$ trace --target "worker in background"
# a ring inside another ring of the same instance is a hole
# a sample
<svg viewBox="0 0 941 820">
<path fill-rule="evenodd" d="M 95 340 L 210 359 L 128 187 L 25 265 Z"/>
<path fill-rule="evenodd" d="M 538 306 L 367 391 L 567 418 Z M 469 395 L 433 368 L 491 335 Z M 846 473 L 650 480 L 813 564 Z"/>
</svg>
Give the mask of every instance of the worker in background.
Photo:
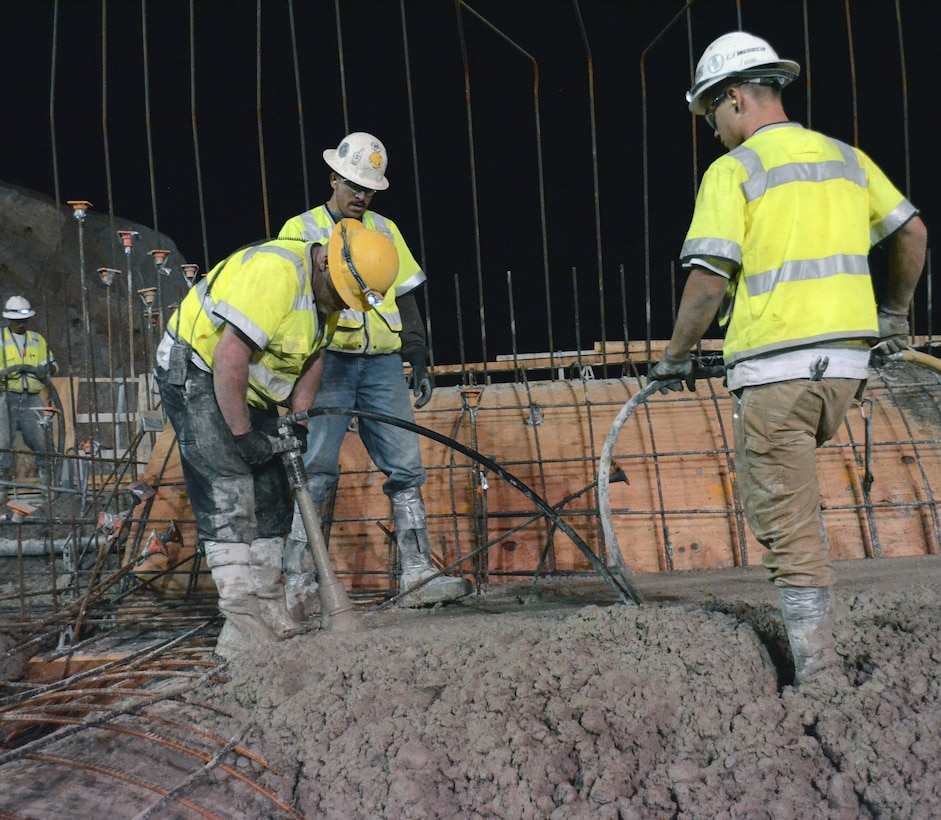
<svg viewBox="0 0 941 820">
<path fill-rule="evenodd" d="M 364 311 L 392 285 L 399 266 L 395 249 L 387 238 L 353 220 L 342 220 L 329 236 L 315 242 L 272 240 L 242 248 L 220 263 L 190 290 L 170 320 L 157 352 L 156 378 L 165 410 L 177 434 L 186 487 L 225 619 L 215 652 L 226 659 L 252 648 L 296 634 L 300 626 L 286 609 L 282 576 L 284 538 L 290 530 L 293 504 L 282 460 L 274 457 L 271 436 L 277 433 L 278 406 L 286 406 L 292 413 L 311 408 L 322 374 L 321 350 L 332 334 L 340 310 L 352 306 Z M 306 442 L 304 425 L 295 425 L 298 440 Z"/>
<path fill-rule="evenodd" d="M 324 359 L 324 385 L 317 397 L 317 406 L 367 410 L 411 422 L 415 421 L 403 368 L 403 358 L 412 365 L 411 383 L 417 409 L 429 402 L 433 388 L 427 367 L 428 357 L 424 327 L 416 298 L 417 288 L 427 279 L 393 221 L 369 209 L 376 191 L 388 189 L 386 148 L 374 135 L 356 131 L 343 138 L 337 148 L 324 150 L 323 157 L 330 170 L 331 197 L 325 204 L 287 220 L 279 235 L 321 241 L 341 218 L 353 218 L 391 238 L 399 254 L 399 268 L 395 283 L 375 309 L 367 312 L 356 306 L 343 311 Z M 401 588 L 405 590 L 434 575 L 425 509 L 421 490 L 426 478 L 417 434 L 399 427 L 359 418 L 359 434 L 371 459 L 386 476 L 382 491 L 390 498 L 401 565 Z M 344 416 L 322 416 L 310 419 L 309 443 L 305 458 L 313 502 L 323 505 L 339 478 L 339 454 L 350 419 Z M 302 606 L 315 587 L 312 566 L 298 563 L 306 557 L 306 538 L 297 513 L 288 546 L 287 584 Z M 472 591 L 468 580 L 442 575 L 401 600 L 401 604 L 412 607 L 457 600 Z"/>
<path fill-rule="evenodd" d="M 4 306 L 3 317 L 8 320 L 8 325 L 2 328 L 2 360 L 0 364 L 0 507 L 7 502 L 7 482 L 13 481 L 15 461 L 12 449 L 16 433 L 20 432 L 27 447 L 32 451 L 41 486 L 50 486 L 46 454 L 49 447 L 38 410 L 45 405 L 41 393 L 45 381 L 57 372 L 56 362 L 43 336 L 27 327 L 35 312 L 26 298 L 16 295 L 9 298 Z"/>
<path fill-rule="evenodd" d="M 687 98 L 691 113 L 702 116 L 729 152 L 711 164 L 703 178 L 680 260 L 689 271 L 671 340 L 648 376 L 678 390 L 694 384 L 692 352 L 716 315 L 725 331 L 724 356 L 732 396 L 736 468 L 744 510 L 756 538 L 767 550 L 762 560 L 779 592 L 779 601 L 794 661 L 796 685 L 825 669 L 839 667 L 830 618 L 832 566 L 822 518 L 814 450 L 833 436 L 866 382 L 871 348 L 890 354 L 909 345 L 909 307 L 926 259 L 927 234 L 918 212 L 864 152 L 789 120 L 782 105 L 782 89 L 799 76 L 798 63 L 780 59 L 767 41 L 738 30 L 718 38 L 704 51 Z M 871 244 L 889 243 L 889 278 L 877 301 L 867 262 Z"/>
</svg>

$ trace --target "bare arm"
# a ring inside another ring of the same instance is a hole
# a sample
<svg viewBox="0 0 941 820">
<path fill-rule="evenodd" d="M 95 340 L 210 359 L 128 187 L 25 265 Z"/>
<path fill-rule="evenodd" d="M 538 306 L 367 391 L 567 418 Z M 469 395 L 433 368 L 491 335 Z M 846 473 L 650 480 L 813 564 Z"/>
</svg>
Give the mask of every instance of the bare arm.
<svg viewBox="0 0 941 820">
<path fill-rule="evenodd" d="M 216 399 L 224 420 L 234 436 L 244 434 L 251 429 L 247 402 L 248 382 L 248 370 L 253 348 L 250 342 L 230 325 L 226 325 L 214 352 L 213 382 Z"/>
<path fill-rule="evenodd" d="M 913 295 L 924 269 L 927 247 L 927 230 L 922 220 L 916 215 L 890 237 L 889 266 L 889 282 L 881 306 L 890 312 L 907 313 Z"/>
<path fill-rule="evenodd" d="M 721 304 L 727 283 L 725 278 L 704 268 L 692 267 L 684 288 L 672 336 L 665 350 L 666 354 L 674 358 L 679 358 L 685 355 L 699 342 L 713 320 Z"/>
<path fill-rule="evenodd" d="M 324 366 L 324 354 L 322 349 L 311 356 L 305 364 L 304 369 L 294 388 L 291 397 L 291 412 L 298 412 L 310 409 L 313 405 L 322 377 Z"/>
</svg>

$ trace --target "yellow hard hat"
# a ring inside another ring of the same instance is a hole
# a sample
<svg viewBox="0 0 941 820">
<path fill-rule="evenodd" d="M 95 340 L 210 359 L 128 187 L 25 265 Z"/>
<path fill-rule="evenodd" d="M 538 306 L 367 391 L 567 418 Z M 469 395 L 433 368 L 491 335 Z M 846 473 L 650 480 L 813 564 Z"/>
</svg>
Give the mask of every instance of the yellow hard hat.
<svg viewBox="0 0 941 820">
<path fill-rule="evenodd" d="M 350 308 L 360 311 L 367 311 L 379 306 L 397 277 L 399 265 L 398 253 L 392 241 L 382 233 L 365 227 L 360 221 L 350 218 L 339 220 L 332 233 L 328 246 L 328 268 L 331 280 L 339 295 Z"/>
</svg>

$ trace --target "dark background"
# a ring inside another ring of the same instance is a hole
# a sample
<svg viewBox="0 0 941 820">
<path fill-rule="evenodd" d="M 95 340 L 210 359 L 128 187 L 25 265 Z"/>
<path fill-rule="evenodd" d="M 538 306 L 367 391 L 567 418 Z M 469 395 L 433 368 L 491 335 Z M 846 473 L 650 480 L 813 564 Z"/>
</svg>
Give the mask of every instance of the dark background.
<svg viewBox="0 0 941 820">
<path fill-rule="evenodd" d="M 375 196 L 373 207 L 396 220 L 429 276 L 428 302 L 436 362 L 478 361 L 509 353 L 585 348 L 602 339 L 667 338 L 683 276 L 675 262 L 692 210 L 697 181 L 723 147 L 687 111 L 684 96 L 698 57 L 715 36 L 740 27 L 769 39 L 780 55 L 801 62 L 804 75 L 784 95 L 791 117 L 865 149 L 922 211 L 930 230 L 938 223 L 939 181 L 934 123 L 939 73 L 934 42 L 941 20 L 938 3 L 925 0 L 699 0 L 690 4 L 653 0 L 479 0 L 466 5 L 449 0 L 265 0 L 260 4 L 246 0 L 5 0 L 0 9 L 0 71 L 4 112 L 0 179 L 58 199 L 89 199 L 95 208 L 154 227 L 173 238 L 184 257 L 204 269 L 246 242 L 276 233 L 285 219 L 328 198 L 328 172 L 320 154 L 352 129 L 379 135 L 388 149 L 390 189 Z M 927 280 L 917 294 L 916 332 L 931 333 Z M 156 277 L 143 247 L 135 252 L 143 279 Z M 126 264 L 116 237 L 114 266 Z"/>
</svg>

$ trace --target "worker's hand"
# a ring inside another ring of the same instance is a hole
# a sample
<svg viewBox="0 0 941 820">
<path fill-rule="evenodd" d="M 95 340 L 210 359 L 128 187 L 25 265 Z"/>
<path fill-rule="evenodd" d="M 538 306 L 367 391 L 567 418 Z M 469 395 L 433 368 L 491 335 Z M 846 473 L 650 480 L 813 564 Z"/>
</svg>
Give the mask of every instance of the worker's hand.
<svg viewBox="0 0 941 820">
<path fill-rule="evenodd" d="M 242 458 L 251 466 L 260 466 L 265 464 L 274 457 L 274 453 L 270 439 L 266 434 L 258 430 L 249 430 L 248 432 L 234 437 L 235 443 Z"/>
<path fill-rule="evenodd" d="M 45 364 L 35 366 L 35 374 L 37 378 L 41 381 L 45 383 L 48 379 L 50 374 L 49 366 Z"/>
<path fill-rule="evenodd" d="M 684 381 L 689 391 L 695 391 L 694 359 L 689 351 L 681 357 L 675 359 L 664 352 L 663 359 L 648 370 L 648 382 L 661 381 L 665 383 L 660 389 L 661 393 L 665 395 L 668 391 L 681 392 Z"/>
<path fill-rule="evenodd" d="M 883 307 L 878 308 L 878 319 L 880 340 L 874 348 L 874 352 L 881 355 L 887 355 L 897 353 L 909 348 L 910 327 L 907 311 L 903 312 L 891 311 Z"/>
<path fill-rule="evenodd" d="M 299 447 L 301 454 L 306 453 L 308 445 L 308 428 L 298 422 L 294 422 L 291 424 L 292 434 L 299 442 Z"/>
<path fill-rule="evenodd" d="M 412 349 L 404 354 L 410 363 L 412 370 L 410 381 L 413 393 L 416 398 L 414 406 L 417 409 L 426 405 L 432 396 L 433 387 L 427 367 L 427 360 L 425 352 L 420 349 Z"/>
</svg>

